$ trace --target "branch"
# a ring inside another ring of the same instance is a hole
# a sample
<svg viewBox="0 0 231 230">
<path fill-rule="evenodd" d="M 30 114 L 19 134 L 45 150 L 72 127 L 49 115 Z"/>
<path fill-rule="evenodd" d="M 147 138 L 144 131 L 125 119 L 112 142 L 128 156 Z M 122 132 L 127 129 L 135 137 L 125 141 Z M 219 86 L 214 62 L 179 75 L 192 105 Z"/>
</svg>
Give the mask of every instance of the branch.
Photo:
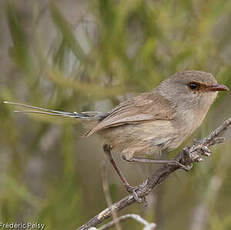
<svg viewBox="0 0 231 230">
<path fill-rule="evenodd" d="M 133 219 L 142 224 L 145 226 L 144 230 L 153 230 L 156 226 L 156 224 L 147 222 L 147 221 L 143 219 L 143 218 L 136 214 L 128 214 L 126 215 L 120 216 L 120 217 L 106 224 L 99 228 L 97 229 L 100 230 L 104 230 L 111 227 L 117 223 L 117 222 L 125 220 L 130 218 Z"/>
<path fill-rule="evenodd" d="M 115 219 L 112 221 L 111 221 L 97 229 L 98 228 L 92 227 L 91 227 L 87 230 L 105 230 L 111 227 L 117 223 L 121 221 L 123 221 L 130 218 L 130 219 L 134 219 L 135 220 L 139 223 L 144 225 L 144 226 L 143 230 L 154 230 L 156 228 L 156 224 L 154 223 L 150 223 L 145 220 L 140 216 L 136 214 L 128 214 L 121 216 L 116 219 Z"/>
<path fill-rule="evenodd" d="M 106 201 L 108 207 L 112 205 L 112 200 L 110 196 L 108 180 L 107 181 L 107 177 L 105 161 L 104 161 L 101 167 L 101 173 L 103 189 Z M 116 230 L 122 230 L 122 229 L 120 225 L 120 219 L 118 217 L 117 213 L 114 211 L 112 211 L 112 217 L 113 221 L 111 222 L 114 222 Z"/>
<path fill-rule="evenodd" d="M 191 170 L 193 163 L 202 161 L 203 160 L 202 156 L 209 156 L 211 151 L 207 148 L 216 144 L 223 143 L 225 139 L 221 136 L 231 124 L 231 118 L 229 118 L 221 125 L 216 129 L 208 136 L 199 141 L 195 141 L 191 147 L 186 147 L 176 156 L 175 160 L 185 166 L 184 169 Z M 148 195 L 155 187 L 166 179 L 169 175 L 177 170 L 182 169 L 182 168 L 179 164 L 167 165 L 165 164 L 159 168 L 149 177 L 140 185 L 136 192 L 139 197 L 144 197 Z M 130 194 L 99 213 L 85 224 L 78 228 L 77 230 L 86 230 L 90 228 L 90 227 L 94 227 L 101 223 L 106 219 L 112 216 L 112 212 L 117 212 L 126 207 L 137 201 L 132 197 L 134 196 Z"/>
</svg>

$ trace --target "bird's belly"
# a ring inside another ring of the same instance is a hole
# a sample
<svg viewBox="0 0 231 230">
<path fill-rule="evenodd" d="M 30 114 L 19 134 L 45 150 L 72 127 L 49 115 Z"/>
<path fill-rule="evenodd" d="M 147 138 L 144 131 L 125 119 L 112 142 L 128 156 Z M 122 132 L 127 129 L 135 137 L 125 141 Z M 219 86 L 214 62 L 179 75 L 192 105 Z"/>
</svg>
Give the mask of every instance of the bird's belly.
<svg viewBox="0 0 231 230">
<path fill-rule="evenodd" d="M 117 152 L 129 159 L 135 156 L 144 157 L 152 157 L 159 154 L 163 151 L 175 149 L 177 147 L 181 144 L 181 134 L 177 132 L 177 129 L 173 127 L 171 121 L 153 121 L 151 122 L 146 122 L 138 124 L 133 124 L 120 126 L 107 129 L 103 130 L 99 132 L 105 139 L 106 143 L 110 144 L 115 152 Z"/>
</svg>

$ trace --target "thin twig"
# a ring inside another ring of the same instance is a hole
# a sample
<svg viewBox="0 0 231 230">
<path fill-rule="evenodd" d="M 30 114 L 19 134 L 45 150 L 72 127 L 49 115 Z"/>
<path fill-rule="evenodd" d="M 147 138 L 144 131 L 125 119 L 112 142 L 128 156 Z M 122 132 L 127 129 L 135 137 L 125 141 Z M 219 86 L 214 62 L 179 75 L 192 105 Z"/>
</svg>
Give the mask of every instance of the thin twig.
<svg viewBox="0 0 231 230">
<path fill-rule="evenodd" d="M 145 226 L 145 230 L 153 230 L 156 226 L 156 224 L 154 223 L 150 223 L 145 220 L 140 216 L 136 214 L 128 214 L 126 215 L 120 216 L 120 217 L 106 224 L 99 228 L 97 229 L 100 230 L 104 230 L 109 228 L 116 224 L 117 222 L 125 220 L 130 218 L 133 219 L 142 224 Z"/>
<path fill-rule="evenodd" d="M 179 162 L 190 169 L 193 163 L 202 161 L 202 155 L 210 155 L 204 151 L 210 146 L 224 142 L 224 138 L 220 137 L 224 132 L 231 124 L 231 118 L 229 118 L 221 125 L 216 129 L 208 136 L 199 141 L 195 142 L 191 147 L 186 147 L 176 156 L 175 160 Z M 159 168 L 149 177 L 141 184 L 140 183 L 139 188 L 136 192 L 139 197 L 144 197 L 149 194 L 152 190 L 154 188 L 159 184 L 165 180 L 169 175 L 177 170 L 182 169 L 181 165 L 164 165 Z M 106 219 L 112 216 L 112 211 L 119 211 L 130 205 L 136 201 L 132 195 L 128 195 L 119 201 L 113 204 L 109 207 L 102 211 L 82 226 L 77 229 L 80 230 L 85 230 L 91 228 L 89 227 L 94 227 L 101 223 Z"/>
<path fill-rule="evenodd" d="M 103 164 L 101 166 L 101 170 L 102 184 L 105 197 L 106 201 L 108 207 L 112 205 L 112 202 L 109 190 L 109 187 L 107 177 L 106 166 L 104 161 Z M 116 211 L 112 211 L 112 215 L 113 221 L 111 221 L 115 223 L 115 226 L 117 230 L 122 230 L 121 225 L 120 227 L 120 222 Z"/>
</svg>

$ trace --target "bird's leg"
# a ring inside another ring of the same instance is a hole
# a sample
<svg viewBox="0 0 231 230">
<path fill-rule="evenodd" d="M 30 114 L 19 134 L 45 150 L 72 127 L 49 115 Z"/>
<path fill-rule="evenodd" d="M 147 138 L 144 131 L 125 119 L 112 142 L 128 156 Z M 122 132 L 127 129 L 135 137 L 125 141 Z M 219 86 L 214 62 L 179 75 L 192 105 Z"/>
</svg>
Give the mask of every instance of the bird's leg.
<svg viewBox="0 0 231 230">
<path fill-rule="evenodd" d="M 119 176 L 122 182 L 126 189 L 128 189 L 130 186 L 125 177 L 122 173 L 121 171 L 116 164 L 116 163 L 113 158 L 112 155 L 111 150 L 111 146 L 107 144 L 106 143 L 103 147 L 104 152 L 105 152 L 109 159 L 109 160 L 116 172 Z"/>
<path fill-rule="evenodd" d="M 162 160 L 156 159 L 140 158 L 133 157 L 129 159 L 125 158 L 127 157 L 121 157 L 125 160 L 129 162 L 133 162 L 146 163 L 163 164 L 174 165 L 178 166 L 182 168 L 187 171 L 188 171 L 192 168 L 190 166 L 190 168 L 182 164 L 176 160 Z"/>
<path fill-rule="evenodd" d="M 104 144 L 103 147 L 104 152 L 105 152 L 108 157 L 110 162 L 118 175 L 122 182 L 128 193 L 132 193 L 135 200 L 140 203 L 144 201 L 144 199 L 139 197 L 136 191 L 139 187 L 138 186 L 134 187 L 130 185 L 124 175 L 123 175 L 121 171 L 116 164 L 112 156 L 111 150 L 111 146 L 107 144 Z"/>
</svg>

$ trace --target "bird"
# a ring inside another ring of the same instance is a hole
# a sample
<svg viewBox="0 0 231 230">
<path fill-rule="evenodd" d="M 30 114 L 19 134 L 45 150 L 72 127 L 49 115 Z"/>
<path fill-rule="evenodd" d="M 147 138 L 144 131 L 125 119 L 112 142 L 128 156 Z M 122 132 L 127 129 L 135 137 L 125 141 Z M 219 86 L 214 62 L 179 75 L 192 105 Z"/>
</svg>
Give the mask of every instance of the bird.
<svg viewBox="0 0 231 230">
<path fill-rule="evenodd" d="M 87 121 L 92 127 L 83 135 L 88 137 L 94 134 L 99 134 L 104 140 L 103 149 L 120 178 L 127 191 L 134 194 L 135 187 L 131 186 L 117 165 L 113 158 L 112 153 L 119 153 L 123 159 L 129 162 L 152 163 L 157 163 L 166 164 L 170 163 L 181 164 L 170 160 L 161 160 L 155 159 L 158 154 L 168 153 L 180 146 L 184 140 L 192 134 L 202 123 L 208 112 L 210 107 L 216 98 L 219 91 L 229 91 L 227 86 L 219 84 L 213 75 L 204 71 L 192 70 L 185 70 L 174 74 L 164 80 L 155 88 L 149 92 L 145 92 L 130 98 L 122 102 L 110 111 L 105 113 L 96 111 L 84 112 L 66 112 L 42 108 L 24 104 L 5 101 L 4 103 L 25 107 L 31 110 L 15 111 L 26 113 L 35 113 L 74 118 Z"/>
</svg>

